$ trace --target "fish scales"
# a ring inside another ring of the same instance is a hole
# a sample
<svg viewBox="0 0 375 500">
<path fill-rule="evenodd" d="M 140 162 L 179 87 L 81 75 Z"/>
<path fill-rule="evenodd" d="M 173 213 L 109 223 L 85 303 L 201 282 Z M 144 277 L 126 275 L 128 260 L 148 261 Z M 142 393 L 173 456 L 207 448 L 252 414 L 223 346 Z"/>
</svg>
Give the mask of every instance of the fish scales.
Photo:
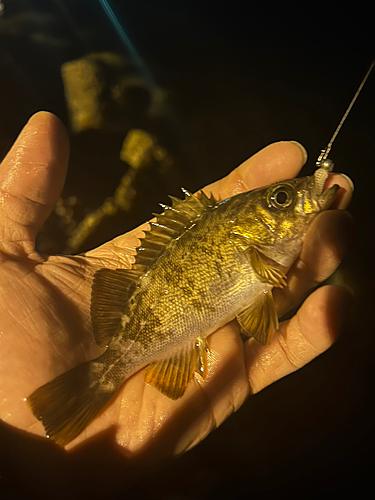
<svg viewBox="0 0 375 500">
<path fill-rule="evenodd" d="M 74 439 L 95 417 L 133 373 L 145 367 L 145 381 L 155 387 L 167 397 L 174 399 L 182 397 L 196 373 L 205 378 L 207 371 L 207 337 L 236 316 L 244 335 L 263 343 L 269 342 L 278 326 L 278 319 L 272 296 L 272 288 L 286 286 L 286 272 L 298 255 L 308 227 L 317 214 L 330 206 L 339 186 L 325 190 L 311 177 L 280 182 L 239 195 L 219 203 L 201 193 L 199 199 L 186 191 L 184 201 L 172 197 L 172 207 L 163 206 L 164 213 L 156 217 L 137 251 L 135 266 L 130 270 L 99 270 L 94 277 L 91 310 L 96 343 L 108 349 L 97 359 L 81 364 L 34 391 L 27 400 L 35 416 L 42 421 L 48 436 L 62 447 Z"/>
<path fill-rule="evenodd" d="M 172 348 L 177 347 L 183 342 L 211 333 L 213 328 L 233 315 L 237 304 L 242 301 L 248 302 L 249 295 L 258 289 L 250 288 L 258 283 L 264 290 L 264 284 L 255 275 L 248 260 L 238 250 L 230 239 L 231 224 L 225 224 L 228 214 L 223 210 L 211 210 L 202 215 L 198 222 L 176 241 L 172 241 L 161 258 L 153 266 L 142 280 L 138 293 L 142 295 L 142 300 L 136 300 L 135 310 L 132 314 L 133 320 L 125 326 L 133 330 L 132 338 L 146 347 L 153 345 L 153 355 L 157 356 Z M 217 299 L 226 294 L 230 298 L 224 302 Z M 125 338 L 130 338 L 127 330 Z M 140 329 L 139 323 L 144 323 Z"/>
<path fill-rule="evenodd" d="M 105 384 L 112 379 L 120 380 L 151 360 L 155 359 L 185 342 L 194 341 L 198 336 L 205 337 L 234 317 L 234 312 L 239 303 L 247 303 L 253 294 L 265 289 L 265 285 L 255 274 L 248 260 L 230 240 L 231 224 L 227 217 L 231 215 L 230 207 L 222 206 L 221 210 L 210 210 L 203 214 L 194 226 L 183 234 L 178 240 L 170 242 L 163 255 L 142 279 L 139 289 L 134 294 L 134 306 L 127 311 L 127 316 L 131 318 L 118 333 L 118 338 L 99 362 L 106 367 Z M 217 299 L 227 295 L 231 299 L 224 302 Z"/>
</svg>

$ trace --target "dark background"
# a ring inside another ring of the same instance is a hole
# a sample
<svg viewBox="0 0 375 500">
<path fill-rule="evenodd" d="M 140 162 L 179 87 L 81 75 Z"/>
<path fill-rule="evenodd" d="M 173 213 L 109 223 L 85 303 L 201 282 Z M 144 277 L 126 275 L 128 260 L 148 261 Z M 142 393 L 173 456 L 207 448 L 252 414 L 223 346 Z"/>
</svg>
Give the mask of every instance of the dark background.
<svg viewBox="0 0 375 500">
<path fill-rule="evenodd" d="M 177 170 L 169 181 L 151 172 L 143 181 L 132 212 L 109 221 L 87 244 L 92 247 L 141 223 L 157 210 L 157 202 L 166 202 L 166 193 L 177 195 L 180 184 L 192 191 L 222 176 L 265 145 L 278 140 L 297 140 L 305 146 L 311 159 L 303 173 L 313 172 L 315 159 L 330 138 L 375 54 L 372 15 L 359 2 L 346 13 L 342 4 L 339 9 L 309 3 L 298 8 L 282 4 L 239 3 L 178 0 L 122 2 L 111 2 L 145 64 L 134 69 L 166 93 L 165 113 L 152 121 L 130 113 L 129 127 L 141 127 L 156 135 L 176 160 Z M 241 409 L 194 450 L 127 487 L 121 486 L 121 471 L 114 469 L 110 498 L 124 497 L 176 499 L 255 498 L 316 498 L 322 494 L 354 493 L 358 496 L 370 486 L 374 445 L 374 322 L 372 313 L 375 139 L 375 77 L 373 73 L 335 144 L 331 156 L 338 171 L 348 174 L 355 183 L 355 194 L 350 210 L 356 221 L 356 234 L 343 268 L 356 294 L 356 315 L 336 345 L 302 370 L 282 380 L 248 400 Z M 113 50 L 129 58 L 129 54 L 97 1 L 37 1 L 15 0 L 5 3 L 5 14 L 0 20 L 0 157 L 3 157 L 29 116 L 42 108 L 54 112 L 69 126 L 60 73 L 61 63 L 94 52 Z M 127 128 L 118 131 L 71 134 L 71 160 L 65 193 L 77 195 L 88 210 L 97 207 L 105 197 L 111 195 L 126 167 L 117 158 Z M 17 489 L 27 492 L 28 498 L 47 489 L 25 470 L 27 481 L 21 486 L 12 473 L 12 464 L 8 464 L 1 477 L 9 499 Z M 88 475 L 70 487 L 82 497 L 106 496 Z M 38 462 L 43 471 L 43 454 L 26 442 L 19 450 L 21 463 Z M 18 437 L 9 430 L 0 446 L 14 446 Z M 99 466 L 92 457 L 93 472 Z"/>
</svg>

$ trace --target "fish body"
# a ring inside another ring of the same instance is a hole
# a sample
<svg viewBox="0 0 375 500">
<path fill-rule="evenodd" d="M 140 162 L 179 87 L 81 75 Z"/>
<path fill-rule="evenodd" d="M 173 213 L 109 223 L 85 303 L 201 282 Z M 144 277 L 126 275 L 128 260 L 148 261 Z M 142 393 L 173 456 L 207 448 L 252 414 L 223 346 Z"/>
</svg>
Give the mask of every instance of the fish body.
<svg viewBox="0 0 375 500">
<path fill-rule="evenodd" d="M 108 348 L 99 358 L 80 365 L 39 388 L 27 399 L 36 417 L 42 420 L 48 436 L 62 446 L 77 436 L 110 400 L 120 387 L 132 374 L 145 367 L 145 380 L 171 399 L 181 398 L 196 372 L 205 377 L 207 366 L 207 337 L 221 326 L 236 317 L 244 334 L 263 343 L 269 342 L 279 323 L 272 297 L 272 288 L 286 286 L 286 273 L 300 252 L 304 237 L 311 222 L 319 212 L 328 208 L 335 196 L 337 185 L 325 191 L 317 190 L 313 176 L 285 181 L 238 195 L 218 203 L 201 192 L 198 198 L 185 190 L 185 200 L 172 199 L 172 207 L 164 206 L 164 213 L 156 217 L 137 251 L 135 263 L 131 269 L 99 270 L 94 277 L 91 308 L 94 333 L 97 344 Z"/>
</svg>

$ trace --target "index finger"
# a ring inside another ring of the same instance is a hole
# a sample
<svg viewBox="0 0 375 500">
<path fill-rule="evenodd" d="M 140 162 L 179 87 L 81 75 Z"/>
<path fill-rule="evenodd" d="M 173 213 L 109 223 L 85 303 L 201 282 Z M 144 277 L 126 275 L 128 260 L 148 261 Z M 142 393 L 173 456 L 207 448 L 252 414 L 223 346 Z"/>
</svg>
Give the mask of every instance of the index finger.
<svg viewBox="0 0 375 500">
<path fill-rule="evenodd" d="M 216 201 L 220 201 L 241 193 L 282 180 L 293 178 L 298 175 L 307 158 L 306 150 L 298 142 L 292 141 L 281 141 L 270 145 L 262 149 L 244 162 L 225 177 L 205 187 L 203 190 L 208 196 L 212 193 Z"/>
</svg>

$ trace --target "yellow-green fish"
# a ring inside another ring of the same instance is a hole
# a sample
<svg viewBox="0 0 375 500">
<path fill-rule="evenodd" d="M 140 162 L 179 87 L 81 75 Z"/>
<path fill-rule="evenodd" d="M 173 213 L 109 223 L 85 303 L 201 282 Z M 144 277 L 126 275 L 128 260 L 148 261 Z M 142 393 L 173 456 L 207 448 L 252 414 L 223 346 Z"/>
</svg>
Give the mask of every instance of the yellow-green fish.
<svg viewBox="0 0 375 500">
<path fill-rule="evenodd" d="M 308 227 L 317 214 L 330 206 L 338 189 L 337 185 L 323 191 L 323 181 L 312 176 L 283 181 L 233 197 L 218 203 L 201 192 L 197 197 L 184 190 L 184 201 L 172 197 L 172 206 L 163 206 L 164 212 L 155 219 L 137 251 L 135 263 L 130 270 L 99 270 L 94 277 L 91 308 L 93 328 L 97 345 L 108 348 L 100 357 L 77 366 L 36 390 L 28 399 L 34 415 L 41 420 L 49 437 L 62 447 L 78 436 L 103 408 L 132 374 L 145 367 L 145 380 L 171 399 L 181 398 L 196 372 L 205 378 L 207 363 L 206 337 L 236 316 L 244 334 L 264 344 L 270 340 L 279 323 L 272 296 L 272 288 L 286 286 L 285 274 L 299 254 Z"/>
</svg>

